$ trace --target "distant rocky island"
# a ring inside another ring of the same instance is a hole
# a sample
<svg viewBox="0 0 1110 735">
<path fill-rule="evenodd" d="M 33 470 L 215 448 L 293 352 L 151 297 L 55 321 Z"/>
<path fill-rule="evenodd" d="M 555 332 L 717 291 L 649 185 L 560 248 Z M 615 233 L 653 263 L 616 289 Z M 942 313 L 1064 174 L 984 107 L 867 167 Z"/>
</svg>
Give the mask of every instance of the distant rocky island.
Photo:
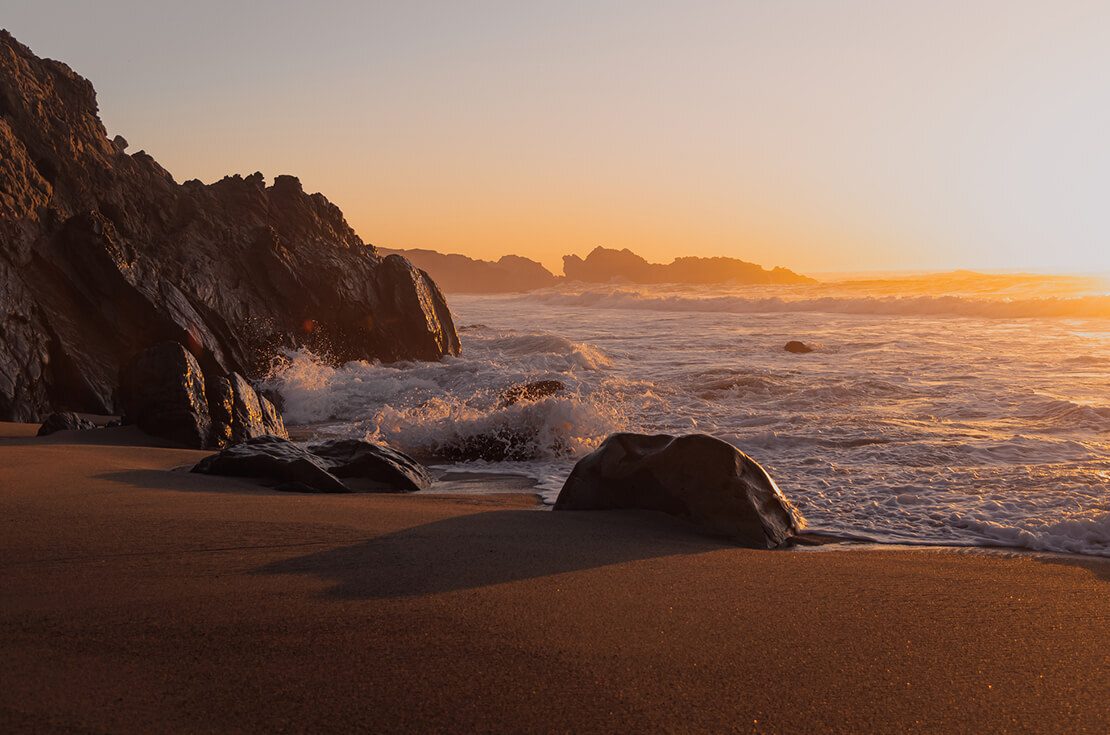
<svg viewBox="0 0 1110 735">
<path fill-rule="evenodd" d="M 770 270 L 756 264 L 726 257 L 680 257 L 667 264 L 652 263 L 627 249 L 619 250 L 597 247 L 584 259 L 574 255 L 563 256 L 566 279 L 587 282 L 625 282 L 645 284 L 671 283 L 702 284 L 732 282 L 740 284 L 788 284 L 811 283 L 815 280 L 781 267 L 776 267 Z"/>
<path fill-rule="evenodd" d="M 280 349 L 307 346 L 335 359 L 432 360 L 459 352 L 460 344 L 446 303 L 433 279 L 400 256 L 381 256 L 349 227 L 340 210 L 320 194 L 307 194 L 294 176 L 277 176 L 269 185 L 261 173 L 230 176 L 208 186 L 195 180 L 180 184 L 145 151 L 129 154 L 123 137 L 109 138 L 101 121 L 92 84 L 61 62 L 39 58 L 5 31 L 0 31 L 0 420 L 34 421 L 56 409 L 112 415 L 120 412 L 119 369 L 138 352 L 165 340 L 187 346 L 207 375 L 240 374 L 257 378 Z"/>
<path fill-rule="evenodd" d="M 379 253 L 400 254 L 431 275 L 447 293 L 499 293 L 524 292 L 552 286 L 564 281 L 575 281 L 591 283 L 621 283 L 658 284 L 667 283 L 704 284 L 721 283 L 754 284 L 790 284 L 813 283 L 813 279 L 781 267 L 768 270 L 757 264 L 726 257 L 680 257 L 667 264 L 652 263 L 627 249 L 619 250 L 597 247 L 584 259 L 573 254 L 563 257 L 565 276 L 556 276 L 538 262 L 516 255 L 506 255 L 495 261 L 478 260 L 459 254 L 445 254 L 429 249 L 394 250 L 379 248 Z"/>
<path fill-rule="evenodd" d="M 490 293 L 523 292 L 551 286 L 561 280 L 536 261 L 516 255 L 506 255 L 495 261 L 478 260 L 459 254 L 445 254 L 426 249 L 394 250 L 379 247 L 379 253 L 400 255 L 431 275 L 443 290 L 450 293 Z"/>
</svg>

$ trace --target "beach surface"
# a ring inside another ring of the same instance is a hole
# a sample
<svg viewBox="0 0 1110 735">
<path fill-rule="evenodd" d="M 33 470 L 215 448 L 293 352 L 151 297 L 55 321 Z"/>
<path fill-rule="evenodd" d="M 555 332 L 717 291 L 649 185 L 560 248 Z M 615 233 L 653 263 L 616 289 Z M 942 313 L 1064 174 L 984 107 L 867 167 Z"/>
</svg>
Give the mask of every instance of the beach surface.
<svg viewBox="0 0 1110 735">
<path fill-rule="evenodd" d="M 196 462 L 206 452 L 154 447 L 129 428 L 33 437 L 35 426 L 0 424 L 0 729 L 4 732 L 454 731 L 573 732 L 1108 732 L 1110 723 L 1110 562 L 1093 558 L 976 551 L 836 546 L 773 552 L 736 548 L 662 515 L 632 512 L 545 512 L 528 492 L 481 495 L 309 495 L 278 493 L 243 481 L 170 471 Z"/>
</svg>

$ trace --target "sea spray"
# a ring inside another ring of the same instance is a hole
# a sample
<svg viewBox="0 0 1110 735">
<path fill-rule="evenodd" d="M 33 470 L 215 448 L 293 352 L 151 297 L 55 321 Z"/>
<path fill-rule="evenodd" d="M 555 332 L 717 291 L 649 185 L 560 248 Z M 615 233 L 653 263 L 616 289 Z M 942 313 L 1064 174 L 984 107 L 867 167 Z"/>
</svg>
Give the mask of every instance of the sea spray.
<svg viewBox="0 0 1110 735">
<path fill-rule="evenodd" d="M 1000 317 L 1054 310 L 1043 306 L 1072 298 L 1058 288 L 1004 278 L 997 292 L 963 279 L 958 295 L 932 291 L 902 302 L 888 283 L 872 294 L 860 285 L 738 289 L 569 285 L 536 294 L 450 298 L 463 338 L 463 355 L 433 363 L 331 365 L 306 352 L 286 354 L 269 381 L 285 398 L 287 420 L 321 434 L 370 437 L 444 467 L 530 474 L 551 502 L 577 459 L 615 430 L 679 434 L 700 431 L 722 438 L 759 460 L 816 529 L 900 543 L 1004 545 L 1110 556 L 1110 318 Z M 511 386 L 538 380 L 558 380 L 566 389 L 539 400 L 505 407 L 501 394 Z M 509 460 L 452 462 L 476 443 Z M 753 298 L 773 299 L 760 304 L 810 301 L 775 311 L 749 311 Z M 817 347 L 810 355 L 792 355 L 782 348 L 792 338 Z M 815 298 L 833 300 L 827 311 L 806 311 Z"/>
</svg>

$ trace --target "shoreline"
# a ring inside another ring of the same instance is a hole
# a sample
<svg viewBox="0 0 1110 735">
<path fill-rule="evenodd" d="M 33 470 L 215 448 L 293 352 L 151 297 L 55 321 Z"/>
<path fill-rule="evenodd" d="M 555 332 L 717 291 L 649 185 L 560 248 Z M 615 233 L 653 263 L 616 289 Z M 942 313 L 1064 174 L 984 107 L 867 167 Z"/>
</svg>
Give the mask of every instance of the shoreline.
<svg viewBox="0 0 1110 735">
<path fill-rule="evenodd" d="M 828 551 L 882 549 L 907 551 L 926 550 L 1028 555 L 1080 560 L 1092 560 L 1110 565 L 1110 556 L 984 543 L 942 543 L 930 540 L 911 540 L 885 541 L 860 534 L 839 532 L 820 529 L 806 529 L 797 535 L 790 547 L 781 551 L 802 550 L 821 550 Z M 526 495 L 535 499 L 535 510 L 551 511 L 552 507 L 540 492 L 532 492 L 540 480 L 523 473 L 501 472 L 479 469 L 457 469 L 457 465 L 434 464 L 430 467 L 436 474 L 436 488 L 408 494 L 409 497 L 494 498 L 504 495 Z M 77 445 L 102 445 L 177 449 L 173 445 L 137 431 L 132 427 L 116 427 L 110 436 L 98 431 L 98 436 L 77 432 L 60 432 L 55 436 L 60 440 Z M 34 435 L 40 424 L 0 422 L 0 449 L 13 439 L 41 439 Z M 91 414 L 79 414 L 102 427 L 105 422 L 119 417 Z M 294 441 L 311 441 L 314 436 L 296 430 L 303 427 L 293 426 L 290 431 Z M 198 458 L 212 454 L 216 450 L 180 450 L 193 452 Z M 186 471 L 195 461 L 168 469 L 174 471 Z M 685 524 L 676 518 L 675 523 Z"/>
<path fill-rule="evenodd" d="M 6 631 L 0 668 L 0 725 L 7 731 L 449 730 L 854 732 L 903 730 L 1105 732 L 1109 727 L 1105 625 L 1110 616 L 1110 560 L 1036 553 L 850 544 L 775 551 L 744 549 L 704 535 L 665 515 L 631 511 L 539 513 L 529 493 L 304 495 L 278 492 L 239 480 L 165 471 L 205 456 L 203 451 L 141 446 L 123 428 L 106 444 L 76 435 L 32 440 L 22 428 L 0 443 L 0 624 Z"/>
</svg>

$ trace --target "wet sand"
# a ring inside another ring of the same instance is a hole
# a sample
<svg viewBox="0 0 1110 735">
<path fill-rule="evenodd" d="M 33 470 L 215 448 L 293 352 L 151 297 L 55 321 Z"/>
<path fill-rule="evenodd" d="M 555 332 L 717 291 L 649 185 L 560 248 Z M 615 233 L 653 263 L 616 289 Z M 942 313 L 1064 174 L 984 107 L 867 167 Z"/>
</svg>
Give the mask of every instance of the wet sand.
<svg viewBox="0 0 1110 735">
<path fill-rule="evenodd" d="M 0 732 L 449 731 L 1108 732 L 1110 722 L 1110 563 L 1095 559 L 977 552 L 860 548 L 762 552 L 731 547 L 666 517 L 634 512 L 541 512 L 528 492 L 482 496 L 304 495 L 278 493 L 237 480 L 166 471 L 195 462 L 204 452 L 148 447 L 129 428 L 32 438 L 34 427 L 0 426 Z"/>
</svg>

